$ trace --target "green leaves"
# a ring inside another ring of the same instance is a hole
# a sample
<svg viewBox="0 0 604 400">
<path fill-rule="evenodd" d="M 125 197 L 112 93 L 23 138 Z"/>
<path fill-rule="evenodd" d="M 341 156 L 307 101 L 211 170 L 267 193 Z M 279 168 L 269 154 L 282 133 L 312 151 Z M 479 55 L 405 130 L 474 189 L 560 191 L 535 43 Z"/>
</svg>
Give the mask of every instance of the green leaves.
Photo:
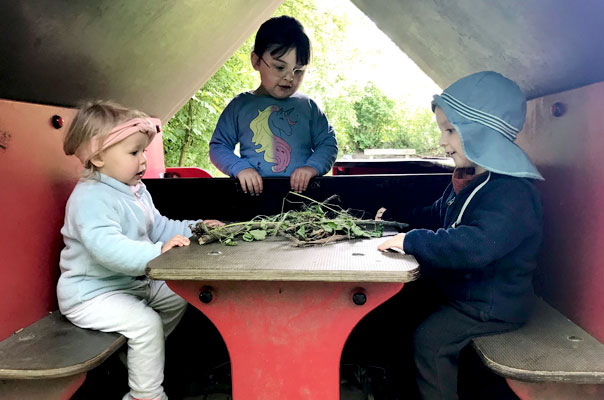
<svg viewBox="0 0 604 400">
<path fill-rule="evenodd" d="M 303 225 L 301 226 L 300 226 L 296 232 L 295 232 L 297 236 L 301 239 L 305 239 L 307 238 L 306 233 L 306 229 L 304 225 Z"/>
<path fill-rule="evenodd" d="M 350 88 L 351 94 L 344 99 L 348 105 L 343 105 L 339 99 L 334 99 L 329 102 L 326 109 L 331 121 L 340 133 L 338 140 L 343 146 L 347 152 L 360 152 L 369 148 L 408 148 L 415 149 L 417 153 L 422 155 L 439 154 L 438 143 L 439 131 L 432 112 L 429 108 L 410 109 L 403 103 L 396 103 L 385 94 L 370 81 L 363 89 L 357 88 Z M 352 107 L 352 113 L 341 113 L 342 107 Z"/>
<path fill-rule="evenodd" d="M 350 229 L 353 235 L 357 237 L 369 237 L 362 229 L 357 226 L 353 224 L 352 225 Z"/>
<path fill-rule="evenodd" d="M 243 234 L 242 239 L 249 242 L 256 240 L 257 241 L 261 241 L 266 239 L 267 234 L 266 230 L 260 230 L 254 229 L 256 230 L 251 230 Z"/>
<path fill-rule="evenodd" d="M 321 226 L 323 230 L 329 233 L 331 233 L 341 228 L 336 222 L 330 221 L 322 221 L 322 225 Z"/>
<path fill-rule="evenodd" d="M 362 220 L 354 217 L 347 211 L 326 202 L 321 203 L 301 194 L 290 192 L 289 195 L 296 196 L 304 199 L 308 203 L 301 203 L 301 210 L 284 212 L 271 216 L 257 216 L 249 221 L 239 222 L 210 229 L 201 222 L 192 228 L 192 232 L 199 238 L 199 243 L 203 244 L 218 240 L 227 245 L 236 245 L 235 237 L 240 236 L 242 240 L 249 242 L 266 240 L 267 235 L 281 235 L 295 242 L 297 246 L 309 244 L 324 244 L 334 240 L 361 238 L 381 237 L 384 222 L 369 220 Z"/>
</svg>

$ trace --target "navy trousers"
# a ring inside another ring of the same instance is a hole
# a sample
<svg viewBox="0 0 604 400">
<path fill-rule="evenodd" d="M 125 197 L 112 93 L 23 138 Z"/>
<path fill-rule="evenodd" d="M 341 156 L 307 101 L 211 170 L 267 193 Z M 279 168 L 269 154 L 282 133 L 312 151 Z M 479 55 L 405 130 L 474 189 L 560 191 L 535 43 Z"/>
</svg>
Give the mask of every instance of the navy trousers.
<svg viewBox="0 0 604 400">
<path fill-rule="evenodd" d="M 421 323 L 414 333 L 413 338 L 413 349 L 416 368 L 416 380 L 420 394 L 423 400 L 452 400 L 457 399 L 458 368 L 459 352 L 475 337 L 507 331 L 519 328 L 522 324 L 479 318 L 450 305 L 441 305 L 437 310 Z"/>
</svg>

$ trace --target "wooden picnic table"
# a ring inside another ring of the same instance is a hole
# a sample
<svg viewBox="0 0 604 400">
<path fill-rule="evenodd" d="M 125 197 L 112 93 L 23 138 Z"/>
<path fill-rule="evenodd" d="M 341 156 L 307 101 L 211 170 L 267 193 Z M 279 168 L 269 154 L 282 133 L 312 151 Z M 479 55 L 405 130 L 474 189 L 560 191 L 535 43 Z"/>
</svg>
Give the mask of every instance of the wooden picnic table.
<svg viewBox="0 0 604 400">
<path fill-rule="evenodd" d="M 397 253 L 380 253 L 376 246 L 385 239 L 344 241 L 316 247 L 300 248 L 292 247 L 289 241 L 281 238 L 271 238 L 261 242 L 239 242 L 237 246 L 225 246 L 219 243 L 200 245 L 193 241 L 190 246 L 170 250 L 148 263 L 147 274 L 151 279 L 166 280 L 173 290 L 206 315 L 214 324 L 224 339 L 231 361 L 232 393 L 235 400 L 287 400 L 308 399 L 339 400 L 339 367 L 342 350 L 351 330 L 366 314 L 401 290 L 404 283 L 413 280 L 417 276 L 418 264 L 413 256 Z"/>
</svg>

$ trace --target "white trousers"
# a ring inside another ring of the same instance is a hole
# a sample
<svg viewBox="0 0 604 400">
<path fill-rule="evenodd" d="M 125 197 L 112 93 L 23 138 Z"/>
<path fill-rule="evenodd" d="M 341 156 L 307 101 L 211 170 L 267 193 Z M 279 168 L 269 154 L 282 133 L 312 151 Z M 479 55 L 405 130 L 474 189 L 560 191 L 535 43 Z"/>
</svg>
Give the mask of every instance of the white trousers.
<svg viewBox="0 0 604 400">
<path fill-rule="evenodd" d="M 64 310 L 63 314 L 76 326 L 107 332 L 118 332 L 128 338 L 128 351 L 127 358 L 130 393 L 132 397 L 142 399 L 155 399 L 164 395 L 162 384 L 164 377 L 165 347 L 165 339 L 176 326 L 182 317 L 187 305 L 186 301 L 171 291 L 164 281 L 142 280 L 139 288 L 125 292 L 117 291 L 100 295 L 75 307 L 71 310 Z"/>
</svg>

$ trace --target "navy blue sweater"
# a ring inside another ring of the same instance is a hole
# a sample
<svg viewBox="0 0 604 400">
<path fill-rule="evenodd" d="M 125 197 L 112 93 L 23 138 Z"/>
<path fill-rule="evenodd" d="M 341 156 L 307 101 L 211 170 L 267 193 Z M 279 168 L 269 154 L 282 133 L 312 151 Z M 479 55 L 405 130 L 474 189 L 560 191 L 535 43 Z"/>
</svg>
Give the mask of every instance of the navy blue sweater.
<svg viewBox="0 0 604 400">
<path fill-rule="evenodd" d="M 468 205 L 458 226 L 452 227 L 458 216 L 465 201 L 474 189 L 487 178 L 487 174 L 477 178 L 455 196 L 451 183 L 446 189 L 442 197 L 430 207 L 415 210 L 411 222 L 411 226 L 419 226 L 426 229 L 414 229 L 407 233 L 404 242 L 404 251 L 415 256 L 421 265 L 422 278 L 433 281 L 444 293 L 450 302 L 480 319 L 496 319 L 512 322 L 523 322 L 529 317 L 533 297 L 532 276 L 535 269 L 542 240 L 543 221 L 540 194 L 530 180 L 491 173 L 490 179 L 475 195 Z"/>
</svg>

